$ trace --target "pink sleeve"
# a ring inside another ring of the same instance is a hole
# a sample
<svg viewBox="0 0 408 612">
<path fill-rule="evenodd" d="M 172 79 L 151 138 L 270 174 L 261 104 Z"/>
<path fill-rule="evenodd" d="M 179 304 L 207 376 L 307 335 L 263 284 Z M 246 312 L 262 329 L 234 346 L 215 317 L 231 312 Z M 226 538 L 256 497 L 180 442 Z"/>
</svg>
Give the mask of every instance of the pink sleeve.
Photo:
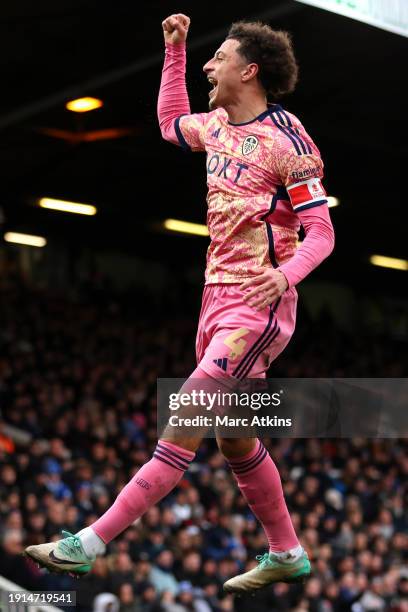
<svg viewBox="0 0 408 612">
<path fill-rule="evenodd" d="M 157 108 L 160 128 L 163 138 L 175 144 L 180 144 L 175 128 L 174 120 L 184 114 L 190 114 L 190 106 L 186 86 L 185 78 L 186 60 L 185 43 L 175 44 L 171 44 L 167 43 L 165 47 L 165 59 L 163 68 Z"/>
<path fill-rule="evenodd" d="M 302 280 L 314 269 L 332 252 L 334 245 L 334 230 L 331 221 L 327 205 L 321 205 L 316 207 L 306 209 L 298 212 L 298 215 L 305 230 L 306 236 L 304 240 L 292 258 L 278 268 L 285 276 L 290 287 L 294 286 Z"/>
</svg>

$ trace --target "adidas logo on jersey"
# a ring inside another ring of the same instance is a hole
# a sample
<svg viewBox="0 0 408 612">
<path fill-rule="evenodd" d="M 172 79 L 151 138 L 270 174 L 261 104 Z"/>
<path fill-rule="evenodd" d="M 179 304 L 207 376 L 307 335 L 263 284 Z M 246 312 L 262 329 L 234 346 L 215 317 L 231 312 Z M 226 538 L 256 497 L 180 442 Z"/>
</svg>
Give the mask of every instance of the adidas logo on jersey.
<svg viewBox="0 0 408 612">
<path fill-rule="evenodd" d="M 242 145 L 242 151 L 243 155 L 248 155 L 254 151 L 258 144 L 258 138 L 255 136 L 251 135 L 246 137 Z"/>
<path fill-rule="evenodd" d="M 217 358 L 219 359 L 214 359 L 213 362 L 218 366 L 225 371 L 227 370 L 227 366 L 228 362 L 227 358 Z"/>
</svg>

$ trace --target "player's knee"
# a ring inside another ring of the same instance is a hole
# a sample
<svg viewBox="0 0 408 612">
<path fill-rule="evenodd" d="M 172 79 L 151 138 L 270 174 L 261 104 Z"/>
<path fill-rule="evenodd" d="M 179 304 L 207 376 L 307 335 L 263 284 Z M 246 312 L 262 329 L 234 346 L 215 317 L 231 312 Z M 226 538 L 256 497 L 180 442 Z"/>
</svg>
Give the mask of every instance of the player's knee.
<svg viewBox="0 0 408 612">
<path fill-rule="evenodd" d="M 192 438 L 194 437 L 180 436 L 174 436 L 167 432 L 163 435 L 161 439 L 165 441 L 169 442 L 185 450 L 193 452 L 197 451 L 202 441 L 202 437 L 198 437 Z"/>
<path fill-rule="evenodd" d="M 217 437 L 217 443 L 220 451 L 227 459 L 231 459 L 238 458 L 244 456 L 252 451 L 255 445 L 256 439 L 254 438 L 241 438 L 237 439 L 229 438 Z"/>
</svg>

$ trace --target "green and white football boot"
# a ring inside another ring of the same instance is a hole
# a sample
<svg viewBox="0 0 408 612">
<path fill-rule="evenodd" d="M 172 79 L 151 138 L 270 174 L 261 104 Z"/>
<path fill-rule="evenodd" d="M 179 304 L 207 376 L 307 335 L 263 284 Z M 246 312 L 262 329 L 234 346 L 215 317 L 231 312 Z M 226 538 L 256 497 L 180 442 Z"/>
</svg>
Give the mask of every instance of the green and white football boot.
<svg viewBox="0 0 408 612">
<path fill-rule="evenodd" d="M 77 577 L 86 574 L 91 570 L 96 557 L 91 557 L 87 556 L 83 548 L 79 537 L 66 531 L 62 531 L 63 539 L 53 542 L 30 546 L 25 549 L 24 554 L 30 558 L 40 566 L 45 568 L 54 573 L 67 573 Z"/>
<path fill-rule="evenodd" d="M 247 572 L 234 577 L 225 582 L 223 587 L 226 592 L 239 594 L 250 593 L 276 582 L 295 583 L 304 582 L 311 572 L 311 566 L 306 552 L 304 550 L 299 559 L 293 562 L 282 561 L 278 556 L 271 553 L 267 553 L 257 556 L 258 566 Z"/>
</svg>

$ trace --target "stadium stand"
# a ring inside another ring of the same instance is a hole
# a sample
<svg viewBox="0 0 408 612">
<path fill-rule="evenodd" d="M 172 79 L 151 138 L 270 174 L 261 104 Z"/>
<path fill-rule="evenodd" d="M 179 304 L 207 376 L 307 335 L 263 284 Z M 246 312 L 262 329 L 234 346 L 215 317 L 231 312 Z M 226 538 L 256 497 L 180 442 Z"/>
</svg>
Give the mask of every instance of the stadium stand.
<svg viewBox="0 0 408 612">
<path fill-rule="evenodd" d="M 62 527 L 74 533 L 100 515 L 135 471 L 148 459 L 156 442 L 155 413 L 156 378 L 161 375 L 187 376 L 193 362 L 194 321 L 185 316 L 166 315 L 155 319 L 145 302 L 143 315 L 135 316 L 135 300 L 106 293 L 77 294 L 74 298 L 17 286 L 3 290 L 0 302 L 0 399 L 1 403 L 0 456 L 1 575 L 29 590 L 76 590 L 78 612 L 109 609 L 125 612 L 245 611 L 253 600 L 243 597 L 235 601 L 220 590 L 224 579 L 254 564 L 254 557 L 265 550 L 265 537 L 234 484 L 232 476 L 212 440 L 205 440 L 195 461 L 176 490 L 110 545 L 106 557 L 98 559 L 91 574 L 80 580 L 43 573 L 21 555 L 24 546 L 59 537 Z M 264 441 L 281 470 L 287 501 L 302 542 L 314 562 L 314 575 L 304 587 L 278 584 L 256 595 L 257 612 L 267 610 L 329 612 L 376 610 L 405 611 L 408 591 L 406 516 L 404 509 L 408 463 L 407 440 L 365 440 L 286 439 Z M 327 313 L 314 322 L 302 319 L 293 347 L 275 364 L 279 375 L 302 376 L 367 376 L 406 375 L 400 354 L 403 346 L 396 340 L 367 336 L 366 343 L 339 329 Z M 9 432 L 23 431 L 26 435 L 14 441 Z M 323 342 L 330 342 L 330 356 L 320 350 Z"/>
</svg>

